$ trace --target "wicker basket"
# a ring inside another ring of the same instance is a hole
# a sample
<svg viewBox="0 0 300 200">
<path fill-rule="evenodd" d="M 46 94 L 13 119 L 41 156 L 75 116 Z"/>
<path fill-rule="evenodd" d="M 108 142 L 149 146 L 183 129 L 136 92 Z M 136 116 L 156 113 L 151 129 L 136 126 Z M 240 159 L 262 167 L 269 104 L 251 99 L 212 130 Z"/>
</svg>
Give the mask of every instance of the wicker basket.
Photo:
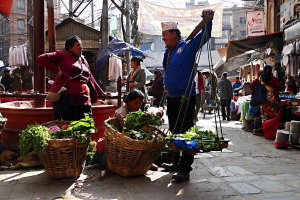
<svg viewBox="0 0 300 200">
<path fill-rule="evenodd" d="M 150 168 L 153 163 L 157 158 L 166 143 L 165 139 L 162 132 L 158 129 L 153 127 L 147 127 L 151 133 L 155 133 L 154 139 L 150 140 L 134 140 L 128 137 L 114 129 L 111 125 L 116 124 L 117 120 L 118 119 L 112 118 L 105 121 L 105 142 L 106 146 L 105 150 L 107 161 L 107 165 L 108 169 L 114 173 L 124 177 L 131 177 L 140 175 L 144 175 Z"/>
<path fill-rule="evenodd" d="M 83 169 L 86 158 L 87 149 L 89 144 L 89 140 L 83 143 L 75 139 L 50 139 L 46 148 L 46 152 L 42 155 L 39 155 L 39 157 L 42 162 L 44 167 L 50 178 L 64 178 L 79 177 Z M 60 127 L 71 122 L 63 121 L 52 121 L 42 125 L 49 127 L 53 125 L 58 125 L 56 126 Z"/>
</svg>

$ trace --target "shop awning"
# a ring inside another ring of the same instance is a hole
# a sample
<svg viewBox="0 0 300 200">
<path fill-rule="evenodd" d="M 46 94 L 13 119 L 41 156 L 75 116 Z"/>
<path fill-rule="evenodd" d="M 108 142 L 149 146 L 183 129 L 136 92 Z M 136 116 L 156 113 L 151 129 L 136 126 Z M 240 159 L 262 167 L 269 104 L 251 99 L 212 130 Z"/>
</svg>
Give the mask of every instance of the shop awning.
<svg viewBox="0 0 300 200">
<path fill-rule="evenodd" d="M 267 47 L 276 48 L 282 51 L 283 45 L 283 32 L 276 32 L 278 33 L 273 33 L 260 36 L 249 37 L 244 39 L 234 40 L 229 40 L 226 52 L 226 61 L 234 57 L 247 52 L 248 51 L 257 49 L 262 48 L 269 48 Z"/>
<path fill-rule="evenodd" d="M 8 18 L 10 15 L 11 8 L 12 4 L 12 0 L 0 0 L 0 14 L 3 15 L 3 16 Z"/>
</svg>

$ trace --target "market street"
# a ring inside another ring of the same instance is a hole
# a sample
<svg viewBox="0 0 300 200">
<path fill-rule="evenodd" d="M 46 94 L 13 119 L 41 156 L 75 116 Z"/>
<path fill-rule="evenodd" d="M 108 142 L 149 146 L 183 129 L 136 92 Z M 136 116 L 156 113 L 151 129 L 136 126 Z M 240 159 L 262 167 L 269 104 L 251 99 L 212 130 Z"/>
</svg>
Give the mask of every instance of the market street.
<svg viewBox="0 0 300 200">
<path fill-rule="evenodd" d="M 34 170 L 0 171 L 0 191 L 1 195 L 0 199 L 11 200 L 20 199 L 24 200 L 41 199 L 62 199 L 60 197 L 67 199 L 151 199 L 159 200 L 170 199 L 267 199 L 284 199 L 293 200 L 300 199 L 300 157 L 299 150 L 292 149 L 284 150 L 275 149 L 272 141 L 267 140 L 262 137 L 252 135 L 252 133 L 241 130 L 241 123 L 237 121 L 224 121 L 223 126 L 224 137 L 231 140 L 229 147 L 222 152 L 217 152 L 203 153 L 196 155 L 191 174 L 190 180 L 179 184 L 171 182 L 172 173 L 163 172 L 161 168 L 157 171 L 148 171 L 147 175 L 133 178 L 124 178 L 110 173 L 109 172 L 102 182 L 99 178 L 100 171 L 97 168 L 85 169 L 79 180 L 76 188 L 74 179 L 49 179 L 45 170 Z M 200 121 L 196 123 L 198 127 L 213 130 L 215 126 L 213 115 L 207 115 L 205 120 L 202 119 L 202 114 L 199 114 Z"/>
</svg>

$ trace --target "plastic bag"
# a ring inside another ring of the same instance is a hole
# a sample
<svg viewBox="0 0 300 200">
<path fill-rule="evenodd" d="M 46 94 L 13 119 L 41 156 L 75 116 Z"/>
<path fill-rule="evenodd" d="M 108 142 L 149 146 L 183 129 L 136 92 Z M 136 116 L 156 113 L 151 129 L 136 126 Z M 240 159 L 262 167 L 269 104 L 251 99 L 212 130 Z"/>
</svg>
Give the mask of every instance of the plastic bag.
<svg viewBox="0 0 300 200">
<path fill-rule="evenodd" d="M 262 126 L 265 139 L 271 140 L 275 140 L 277 131 L 280 128 L 281 124 L 279 123 L 282 117 L 282 112 L 280 111 L 275 118 L 262 122 Z"/>
</svg>

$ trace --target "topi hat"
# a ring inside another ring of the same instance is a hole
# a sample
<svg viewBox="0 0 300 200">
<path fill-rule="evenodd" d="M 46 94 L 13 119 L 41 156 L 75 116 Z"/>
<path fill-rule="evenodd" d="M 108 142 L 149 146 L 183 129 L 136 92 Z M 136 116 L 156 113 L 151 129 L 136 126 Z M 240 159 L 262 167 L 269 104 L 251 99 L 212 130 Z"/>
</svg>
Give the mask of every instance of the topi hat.
<svg viewBox="0 0 300 200">
<path fill-rule="evenodd" d="M 162 32 L 169 30 L 178 29 L 178 23 L 173 21 L 170 21 L 166 22 L 161 22 L 162 30 Z"/>
</svg>

